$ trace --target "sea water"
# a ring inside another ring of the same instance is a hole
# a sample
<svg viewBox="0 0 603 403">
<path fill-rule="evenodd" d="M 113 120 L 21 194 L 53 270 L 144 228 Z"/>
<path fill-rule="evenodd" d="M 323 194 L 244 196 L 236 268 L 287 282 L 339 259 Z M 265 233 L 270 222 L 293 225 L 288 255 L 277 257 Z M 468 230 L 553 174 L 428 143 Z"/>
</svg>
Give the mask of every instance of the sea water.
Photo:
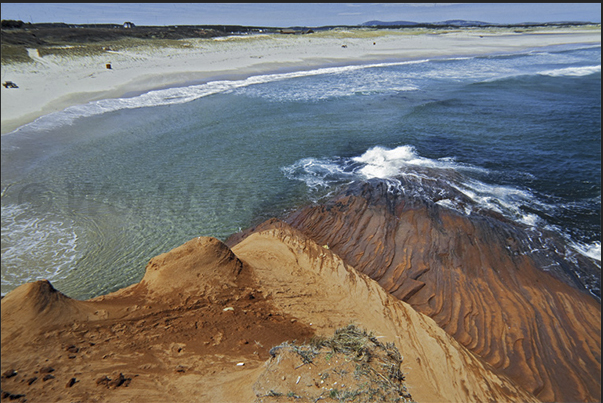
<svg viewBox="0 0 603 403">
<path fill-rule="evenodd" d="M 235 232 L 304 205 L 322 200 L 349 183 L 377 177 L 394 180 L 401 175 L 420 184 L 417 197 L 436 197 L 439 205 L 470 215 L 489 208 L 526 227 L 551 229 L 565 237 L 568 248 L 589 257 L 600 267 L 601 173 L 601 45 L 563 45 L 506 54 L 471 57 L 398 60 L 259 75 L 241 79 L 212 81 L 75 106 L 41 118 L 2 137 L 2 294 L 30 280 L 49 279 L 57 289 L 74 298 L 88 298 L 110 292 L 141 280 L 148 260 L 197 236 L 212 236 L 223 239 Z M 464 194 L 463 203 L 438 188 L 443 182 Z"/>
</svg>

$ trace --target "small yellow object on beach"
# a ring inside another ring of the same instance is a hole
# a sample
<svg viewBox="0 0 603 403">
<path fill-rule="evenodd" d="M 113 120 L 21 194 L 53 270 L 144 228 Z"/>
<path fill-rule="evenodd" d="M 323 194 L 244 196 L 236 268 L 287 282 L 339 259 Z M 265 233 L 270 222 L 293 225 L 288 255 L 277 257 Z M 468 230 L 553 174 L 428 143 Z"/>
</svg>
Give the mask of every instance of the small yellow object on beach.
<svg viewBox="0 0 603 403">
<path fill-rule="evenodd" d="M 328 249 L 329 249 L 329 248 L 328 244 L 326 244 L 322 246 L 324 247 L 322 248 Z"/>
</svg>

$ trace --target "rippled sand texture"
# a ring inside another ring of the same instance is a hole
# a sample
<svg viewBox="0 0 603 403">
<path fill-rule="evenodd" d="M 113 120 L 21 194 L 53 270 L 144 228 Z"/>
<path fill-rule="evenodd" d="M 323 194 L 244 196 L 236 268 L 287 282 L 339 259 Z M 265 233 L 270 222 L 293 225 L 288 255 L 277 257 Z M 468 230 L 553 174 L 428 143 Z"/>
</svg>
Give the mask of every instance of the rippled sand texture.
<svg viewBox="0 0 603 403">
<path fill-rule="evenodd" d="M 390 293 L 432 318 L 445 330 L 463 345 L 544 401 L 596 401 L 600 399 L 601 306 L 563 266 L 550 271 L 561 259 L 532 253 L 524 232 L 501 218 L 480 217 L 470 218 L 428 202 L 406 197 L 401 193 L 391 192 L 385 182 L 372 180 L 324 204 L 305 208 L 291 215 L 287 221 L 320 244 L 327 245 L 347 263 L 374 279 Z M 575 265 L 596 275 L 598 268 L 586 258 Z"/>
</svg>

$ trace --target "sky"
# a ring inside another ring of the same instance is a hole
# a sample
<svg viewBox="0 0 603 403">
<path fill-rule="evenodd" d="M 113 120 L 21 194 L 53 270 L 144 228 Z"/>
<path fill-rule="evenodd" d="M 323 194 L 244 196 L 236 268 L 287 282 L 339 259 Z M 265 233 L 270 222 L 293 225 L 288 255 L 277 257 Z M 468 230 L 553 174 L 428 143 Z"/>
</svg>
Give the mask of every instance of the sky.
<svg viewBox="0 0 603 403">
<path fill-rule="evenodd" d="M 56 22 L 87 24 L 96 23 L 120 23 L 130 21 L 137 25 L 233 25 L 285 27 L 294 26 L 356 25 L 372 20 L 395 21 L 434 22 L 454 19 L 473 20 L 495 23 L 544 22 L 569 21 L 601 22 L 601 3 L 1 3 L 1 19 L 13 19 L 31 23 Z"/>
</svg>

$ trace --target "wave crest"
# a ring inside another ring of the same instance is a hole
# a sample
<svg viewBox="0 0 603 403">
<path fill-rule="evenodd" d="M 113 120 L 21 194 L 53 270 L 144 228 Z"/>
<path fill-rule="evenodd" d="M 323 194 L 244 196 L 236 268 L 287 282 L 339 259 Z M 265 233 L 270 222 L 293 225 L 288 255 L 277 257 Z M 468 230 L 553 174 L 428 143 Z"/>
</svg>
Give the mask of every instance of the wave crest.
<svg viewBox="0 0 603 403">
<path fill-rule="evenodd" d="M 466 215 L 494 212 L 510 220 L 534 229 L 549 228 L 547 218 L 561 207 L 557 204 L 548 203 L 530 189 L 485 182 L 475 177 L 486 177 L 493 173 L 486 169 L 458 162 L 453 158 L 447 157 L 436 159 L 421 156 L 412 145 L 404 145 L 391 149 L 380 146 L 370 148 L 361 155 L 352 157 L 304 158 L 281 169 L 287 178 L 304 182 L 308 188 L 312 199 L 315 194 L 319 198 L 324 197 L 325 190 L 329 196 L 342 186 L 357 182 L 374 179 L 386 180 L 391 189 L 408 197 L 420 199 L 435 203 L 444 208 L 451 209 Z M 589 244 L 577 243 L 567 236 L 568 243 L 575 250 L 583 255 L 600 262 L 600 241 Z M 556 232 L 563 232 L 560 228 Z"/>
<path fill-rule="evenodd" d="M 410 196 L 427 199 L 444 207 L 453 209 L 468 215 L 482 209 L 494 211 L 529 226 L 535 226 L 541 219 L 532 211 L 550 208 L 539 201 L 529 190 L 506 186 L 489 184 L 473 178 L 471 174 L 479 173 L 483 175 L 490 173 L 486 169 L 458 162 L 449 157 L 437 159 L 420 156 L 413 146 L 405 145 L 390 149 L 379 146 L 370 148 L 360 156 L 348 158 L 335 157 L 329 158 L 305 158 L 281 169 L 289 179 L 302 181 L 313 191 L 374 178 L 390 180 L 399 185 L 399 190 Z M 524 206 L 533 206 L 529 210 Z"/>
<path fill-rule="evenodd" d="M 570 67 L 558 69 L 554 69 L 540 72 L 538 74 L 547 76 L 556 77 L 578 77 L 585 76 L 601 72 L 601 65 L 596 66 Z"/>
</svg>

